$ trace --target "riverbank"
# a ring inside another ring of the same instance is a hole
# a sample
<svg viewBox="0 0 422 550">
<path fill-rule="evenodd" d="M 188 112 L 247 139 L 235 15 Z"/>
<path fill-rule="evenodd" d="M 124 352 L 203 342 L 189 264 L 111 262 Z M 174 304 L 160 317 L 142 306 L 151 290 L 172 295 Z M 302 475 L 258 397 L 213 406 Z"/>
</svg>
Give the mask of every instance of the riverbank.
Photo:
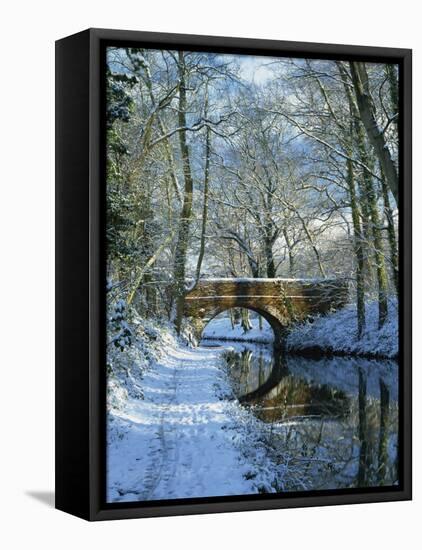
<svg viewBox="0 0 422 550">
<path fill-rule="evenodd" d="M 329 355 L 348 356 L 360 356 L 370 358 L 379 358 L 396 359 L 398 355 L 398 309 L 397 301 L 392 299 L 389 303 L 389 316 L 383 327 L 378 330 L 378 304 L 374 302 L 366 303 L 366 328 L 361 338 L 357 339 L 357 329 L 356 306 L 351 304 L 340 310 L 324 316 L 317 317 L 310 321 L 294 325 L 288 335 L 286 342 L 286 351 L 297 354 L 310 357 Z M 233 328 L 229 318 L 218 318 L 208 324 L 204 331 L 203 337 L 214 340 L 265 343 L 272 343 L 274 339 L 273 331 L 267 321 L 263 320 L 261 330 L 257 318 L 251 319 L 252 330 L 244 332 L 239 323 Z"/>
<path fill-rule="evenodd" d="M 262 434 L 256 427 L 257 420 L 234 399 L 229 381 L 224 368 L 221 349 L 189 348 L 174 336 L 171 330 L 160 330 L 150 341 L 143 336 L 135 341 L 130 351 L 112 351 L 120 354 L 118 360 L 127 366 L 109 377 L 107 471 L 107 497 L 110 502 L 136 501 L 248 494 L 260 492 L 273 492 L 281 486 L 287 466 L 274 464 L 261 440 Z"/>
<path fill-rule="evenodd" d="M 286 351 L 307 355 L 356 355 L 366 357 L 396 359 L 398 355 L 398 305 L 396 300 L 390 299 L 389 304 L 389 316 L 382 329 L 378 329 L 378 304 L 374 302 L 366 303 L 366 325 L 365 330 L 361 338 L 357 339 L 357 327 L 356 306 L 351 304 L 342 309 L 325 316 L 318 317 L 311 322 L 306 322 L 295 326 L 289 334 L 286 343 Z"/>
</svg>

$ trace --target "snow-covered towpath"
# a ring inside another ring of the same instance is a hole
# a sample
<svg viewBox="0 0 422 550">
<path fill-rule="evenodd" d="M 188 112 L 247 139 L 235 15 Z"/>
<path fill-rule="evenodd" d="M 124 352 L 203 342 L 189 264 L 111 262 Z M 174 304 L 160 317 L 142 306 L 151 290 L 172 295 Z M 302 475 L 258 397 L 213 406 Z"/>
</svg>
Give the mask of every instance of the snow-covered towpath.
<svg viewBox="0 0 422 550">
<path fill-rule="evenodd" d="M 108 447 L 108 501 L 131 501 L 230 495 L 256 493 L 260 484 L 267 485 L 266 478 L 272 469 L 263 449 L 253 444 L 254 436 L 250 442 L 253 449 L 245 447 L 250 431 L 251 414 L 241 408 L 236 400 L 227 398 L 231 391 L 225 372 L 222 368 L 221 350 L 202 348 L 192 349 L 175 344 L 169 346 L 163 356 L 144 376 L 142 383 L 144 399 L 130 398 L 123 409 L 113 409 L 109 416 Z"/>
</svg>

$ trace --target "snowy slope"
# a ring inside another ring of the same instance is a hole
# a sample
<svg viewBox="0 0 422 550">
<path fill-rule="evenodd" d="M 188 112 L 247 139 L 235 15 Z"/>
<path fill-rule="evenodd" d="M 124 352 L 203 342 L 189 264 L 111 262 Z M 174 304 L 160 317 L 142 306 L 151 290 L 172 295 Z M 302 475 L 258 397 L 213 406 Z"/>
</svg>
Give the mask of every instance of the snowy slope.
<svg viewBox="0 0 422 550">
<path fill-rule="evenodd" d="M 388 319 L 382 328 L 378 331 L 378 306 L 376 302 L 366 303 L 366 329 L 361 339 L 357 339 L 357 328 L 356 305 L 350 305 L 334 313 L 315 319 L 313 323 L 307 322 L 296 326 L 290 333 L 287 340 L 287 350 L 292 351 L 302 351 L 314 348 L 327 352 L 339 352 L 347 354 L 358 354 L 379 357 L 396 358 L 398 353 L 398 315 L 397 304 L 396 300 L 389 300 L 389 315 Z"/>
<path fill-rule="evenodd" d="M 264 445 L 259 441 L 259 430 L 255 428 L 257 420 L 234 399 L 221 399 L 231 395 L 230 385 L 222 367 L 221 350 L 201 348 L 192 349 L 182 346 L 173 338 L 159 360 L 145 373 L 142 382 L 144 399 L 128 395 L 119 406 L 111 405 L 108 417 L 108 449 L 107 456 L 108 500 L 113 502 L 247 494 L 256 493 L 260 490 L 275 491 L 271 485 L 278 474 L 277 485 L 282 487 L 283 465 L 275 466 L 267 455 Z"/>
</svg>

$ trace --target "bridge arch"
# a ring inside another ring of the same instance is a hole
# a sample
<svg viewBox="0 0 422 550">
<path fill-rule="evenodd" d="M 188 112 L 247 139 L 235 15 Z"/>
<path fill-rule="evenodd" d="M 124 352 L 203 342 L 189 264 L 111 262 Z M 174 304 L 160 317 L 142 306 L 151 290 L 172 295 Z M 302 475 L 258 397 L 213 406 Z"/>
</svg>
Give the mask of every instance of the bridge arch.
<svg viewBox="0 0 422 550">
<path fill-rule="evenodd" d="M 270 312 L 263 308 L 248 305 L 241 308 L 246 309 L 255 313 L 263 317 L 267 321 L 271 328 L 274 336 L 274 342 L 277 343 L 282 341 L 285 336 L 286 328 L 282 325 L 281 321 Z M 211 311 L 203 317 L 201 322 L 197 329 L 197 338 L 202 338 L 202 334 L 207 325 L 209 324 L 217 317 L 221 314 L 229 311 L 238 307 L 230 306 L 228 307 L 218 307 L 215 311 Z"/>
</svg>

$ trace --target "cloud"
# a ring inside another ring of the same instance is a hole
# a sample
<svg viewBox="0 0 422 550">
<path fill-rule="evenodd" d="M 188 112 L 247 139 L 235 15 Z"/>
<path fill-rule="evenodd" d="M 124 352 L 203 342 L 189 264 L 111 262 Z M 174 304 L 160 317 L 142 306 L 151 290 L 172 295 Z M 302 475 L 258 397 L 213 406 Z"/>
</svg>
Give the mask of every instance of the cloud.
<svg viewBox="0 0 422 550">
<path fill-rule="evenodd" d="M 261 56 L 246 56 L 240 55 L 235 57 L 239 65 L 239 71 L 241 78 L 248 82 L 252 82 L 258 85 L 263 85 L 270 79 L 274 78 L 274 74 L 269 63 L 275 61 L 275 59 Z"/>
</svg>

